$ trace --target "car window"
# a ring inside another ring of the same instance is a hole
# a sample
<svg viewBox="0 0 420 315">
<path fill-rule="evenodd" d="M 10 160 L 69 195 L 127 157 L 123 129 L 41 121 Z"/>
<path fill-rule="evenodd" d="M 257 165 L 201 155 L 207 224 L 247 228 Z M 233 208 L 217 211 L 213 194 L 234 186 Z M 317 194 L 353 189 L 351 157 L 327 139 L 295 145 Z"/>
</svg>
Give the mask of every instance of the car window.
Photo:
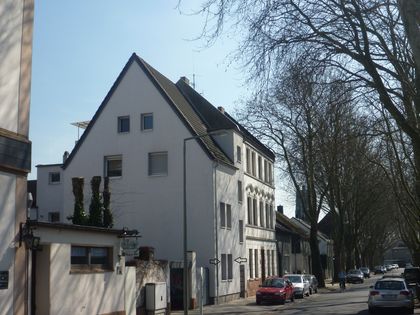
<svg viewBox="0 0 420 315">
<path fill-rule="evenodd" d="M 284 281 L 283 279 L 268 279 L 266 280 L 265 280 L 262 286 L 265 287 L 270 287 L 283 288 L 285 286 Z"/>
<path fill-rule="evenodd" d="M 378 281 L 375 285 L 375 289 L 380 290 L 404 290 L 405 288 L 404 283 L 400 281 Z"/>
<path fill-rule="evenodd" d="M 302 278 L 299 276 L 287 276 L 288 279 L 293 283 L 300 283 L 302 282 Z"/>
</svg>

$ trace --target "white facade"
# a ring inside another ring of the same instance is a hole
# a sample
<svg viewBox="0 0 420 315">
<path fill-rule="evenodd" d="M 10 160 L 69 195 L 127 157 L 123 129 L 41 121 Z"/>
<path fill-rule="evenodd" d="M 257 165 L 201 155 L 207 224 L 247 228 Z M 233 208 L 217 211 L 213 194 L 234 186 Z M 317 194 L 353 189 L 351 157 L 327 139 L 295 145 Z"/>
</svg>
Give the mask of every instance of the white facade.
<svg viewBox="0 0 420 315">
<path fill-rule="evenodd" d="M 96 114 L 77 148 L 71 154 L 61 171 L 61 183 L 53 186 L 47 184 L 48 175 L 57 166 L 38 166 L 38 204 L 40 212 L 50 211 L 48 204 L 61 211 L 60 217 L 63 223 L 73 213 L 74 197 L 72 193 L 72 177 L 81 177 L 85 178 L 85 210 L 89 207 L 91 176 L 105 176 L 107 159 L 111 157 L 122 161 L 121 176 L 110 177 L 111 203 L 116 228 L 126 227 L 138 230 L 142 236 L 141 244 L 156 248 L 156 258 L 182 261 L 183 254 L 183 140 L 196 135 L 191 129 L 200 128 L 186 118 L 192 108 L 175 109 L 170 104 L 178 94 L 162 92 L 162 84 L 167 84 L 164 79 L 154 80 L 153 75 L 142 67 L 140 59 L 135 55 L 136 61 L 128 64 Z M 210 272 L 210 296 L 229 298 L 240 294 L 240 266 L 234 259 L 247 258 L 247 248 L 275 250 L 275 235 L 274 228 L 247 226 L 246 187 L 252 187 L 252 194 L 274 206 L 274 187 L 244 173 L 245 160 L 244 151 L 246 146 L 242 133 L 237 130 L 228 130 L 226 135 L 213 137 L 231 164 L 210 158 L 199 138 L 186 141 L 186 166 L 188 229 L 188 250 L 196 252 L 197 267 L 208 267 Z M 167 173 L 158 175 L 149 175 L 149 153 L 165 153 L 167 157 Z M 153 129 L 142 130 L 141 120 L 144 114 L 153 115 Z M 129 118 L 129 131 L 119 132 L 119 117 Z M 54 199 L 62 193 L 62 201 L 50 200 L 51 188 L 57 192 Z M 238 182 L 242 183 L 242 200 L 239 200 Z M 217 266 L 210 264 L 210 260 L 217 258 L 220 262 Z M 237 146 L 241 147 L 241 162 L 237 156 Z M 274 213 L 270 212 L 273 223 Z M 174 88 L 167 85 L 166 89 Z"/>
</svg>

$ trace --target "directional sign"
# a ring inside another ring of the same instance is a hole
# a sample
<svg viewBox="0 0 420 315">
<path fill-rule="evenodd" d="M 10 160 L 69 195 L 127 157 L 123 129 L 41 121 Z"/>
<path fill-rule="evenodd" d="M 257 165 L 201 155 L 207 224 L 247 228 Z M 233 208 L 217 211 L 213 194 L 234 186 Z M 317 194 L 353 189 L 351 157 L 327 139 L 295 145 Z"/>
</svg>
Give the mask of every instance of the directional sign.
<svg viewBox="0 0 420 315">
<path fill-rule="evenodd" d="M 245 263 L 247 262 L 247 258 L 237 257 L 234 261 L 238 263 L 238 264 Z"/>
<path fill-rule="evenodd" d="M 210 264 L 217 265 L 220 263 L 220 260 L 216 258 L 212 258 L 214 259 L 210 259 L 209 262 Z"/>
</svg>

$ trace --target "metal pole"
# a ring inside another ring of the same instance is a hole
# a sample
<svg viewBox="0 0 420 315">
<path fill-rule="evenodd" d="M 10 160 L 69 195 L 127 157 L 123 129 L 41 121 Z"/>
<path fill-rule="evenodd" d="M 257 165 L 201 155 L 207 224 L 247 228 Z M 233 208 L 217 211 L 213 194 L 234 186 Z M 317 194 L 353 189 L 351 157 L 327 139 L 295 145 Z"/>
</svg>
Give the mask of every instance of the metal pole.
<svg viewBox="0 0 420 315">
<path fill-rule="evenodd" d="M 183 274 L 183 301 L 184 315 L 188 315 L 188 267 L 187 244 L 187 217 L 186 194 L 186 141 L 189 139 L 184 139 L 183 144 L 183 231 L 183 245 L 184 249 Z"/>
</svg>

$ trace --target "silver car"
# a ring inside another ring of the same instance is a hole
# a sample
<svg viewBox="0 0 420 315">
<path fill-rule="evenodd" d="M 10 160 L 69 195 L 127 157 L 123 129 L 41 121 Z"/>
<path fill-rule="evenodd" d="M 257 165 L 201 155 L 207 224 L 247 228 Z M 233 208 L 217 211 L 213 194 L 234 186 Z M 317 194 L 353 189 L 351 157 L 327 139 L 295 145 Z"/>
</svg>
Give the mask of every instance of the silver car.
<svg viewBox="0 0 420 315">
<path fill-rule="evenodd" d="M 294 296 L 302 298 L 306 295 L 307 296 L 309 296 L 310 292 L 310 284 L 308 280 L 306 279 L 304 275 L 300 274 L 288 274 L 283 276 L 285 278 L 292 282 L 294 287 Z"/>
<path fill-rule="evenodd" d="M 408 310 L 409 314 L 414 314 L 414 300 L 412 291 L 408 287 L 404 279 L 402 278 L 384 278 L 377 281 L 374 286 L 370 287 L 368 302 L 369 313 L 373 313 L 377 310 L 381 308 L 399 308 Z"/>
</svg>

